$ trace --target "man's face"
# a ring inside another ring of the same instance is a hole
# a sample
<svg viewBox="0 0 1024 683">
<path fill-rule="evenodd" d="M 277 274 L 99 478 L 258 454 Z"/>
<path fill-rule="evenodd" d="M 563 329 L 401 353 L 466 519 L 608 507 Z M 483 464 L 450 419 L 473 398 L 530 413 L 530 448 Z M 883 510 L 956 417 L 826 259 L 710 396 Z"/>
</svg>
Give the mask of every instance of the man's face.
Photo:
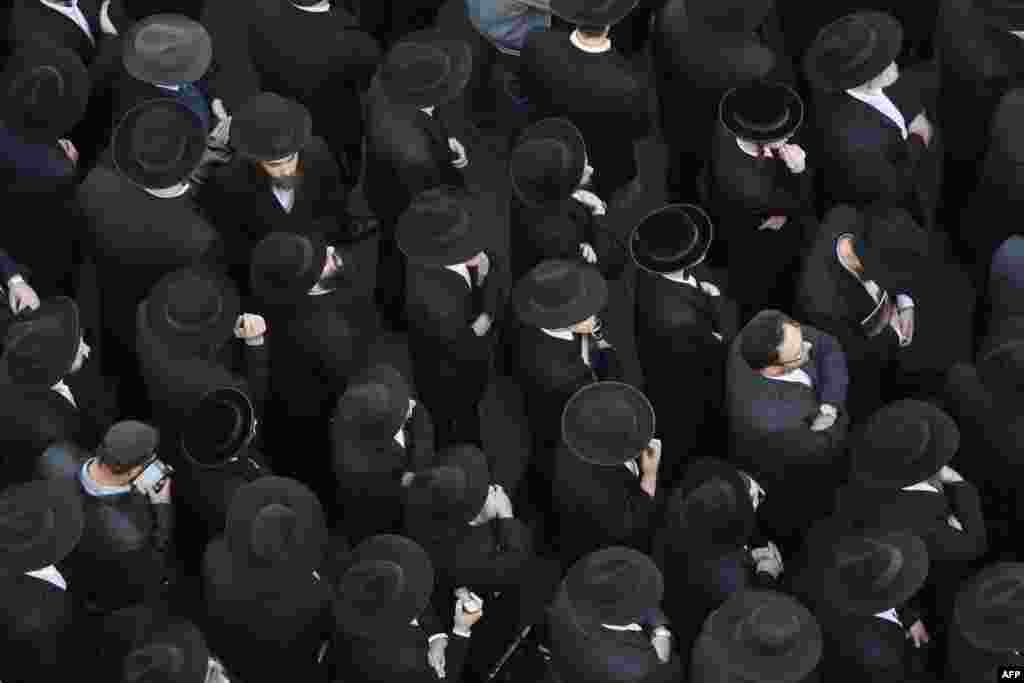
<svg viewBox="0 0 1024 683">
<path fill-rule="evenodd" d="M 88 358 L 91 352 L 91 347 L 82 339 L 80 339 L 79 347 L 74 360 L 70 369 L 69 374 L 73 374 L 82 368 L 86 359 Z"/>
<path fill-rule="evenodd" d="M 804 341 L 800 326 L 787 323 L 783 326 L 783 341 L 779 348 L 779 358 L 778 365 L 789 371 L 794 370 L 808 363 L 811 344 Z"/>
<path fill-rule="evenodd" d="M 270 178 L 274 184 L 281 186 L 289 184 L 289 179 L 293 179 L 297 176 L 299 155 L 296 153 L 287 157 L 281 159 L 270 161 L 261 161 L 260 165 Z"/>
</svg>

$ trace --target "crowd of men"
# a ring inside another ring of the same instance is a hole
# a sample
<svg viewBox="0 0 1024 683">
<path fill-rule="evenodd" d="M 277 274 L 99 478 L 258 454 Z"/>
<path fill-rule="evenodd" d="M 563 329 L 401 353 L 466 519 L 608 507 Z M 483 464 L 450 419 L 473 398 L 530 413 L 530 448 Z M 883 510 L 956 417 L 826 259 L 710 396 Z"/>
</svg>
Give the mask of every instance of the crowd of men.
<svg viewBox="0 0 1024 683">
<path fill-rule="evenodd" d="M 87 680 L 133 683 L 426 683 L 430 681 L 544 683 L 983 683 L 1024 667 L 1024 238 L 1017 229 L 1024 177 L 1024 0 L 452 0 L 14 0 L 0 10 L 7 28 L 0 79 L 0 540 L 0 682 Z M 481 407 L 501 382 L 520 393 L 527 436 L 519 449 L 481 428 Z M 642 150 L 656 147 L 668 158 L 659 206 L 624 226 L 622 218 L 654 192 Z M 407 363 L 381 355 L 396 339 Z"/>
</svg>

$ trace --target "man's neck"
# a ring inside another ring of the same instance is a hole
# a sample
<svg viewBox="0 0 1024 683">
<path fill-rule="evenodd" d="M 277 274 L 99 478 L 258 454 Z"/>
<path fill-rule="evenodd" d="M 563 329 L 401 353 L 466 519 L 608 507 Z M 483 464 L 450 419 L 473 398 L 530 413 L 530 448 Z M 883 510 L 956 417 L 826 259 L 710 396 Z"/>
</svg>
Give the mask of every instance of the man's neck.
<svg viewBox="0 0 1024 683">
<path fill-rule="evenodd" d="M 90 478 L 99 485 L 107 487 L 119 487 L 127 485 L 130 479 L 127 475 L 115 475 L 106 470 L 99 462 L 94 460 L 88 467 L 88 473 Z"/>
<path fill-rule="evenodd" d="M 571 38 L 578 46 L 588 51 L 604 51 L 610 49 L 611 42 L 607 34 L 600 37 L 590 37 L 583 34 L 577 29 L 571 34 Z"/>
</svg>

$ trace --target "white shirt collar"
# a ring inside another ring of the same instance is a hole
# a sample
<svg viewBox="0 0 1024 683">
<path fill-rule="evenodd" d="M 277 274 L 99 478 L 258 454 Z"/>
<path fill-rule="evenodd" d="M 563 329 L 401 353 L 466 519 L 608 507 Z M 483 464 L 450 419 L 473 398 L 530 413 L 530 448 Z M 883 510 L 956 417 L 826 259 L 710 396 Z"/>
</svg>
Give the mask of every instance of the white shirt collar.
<svg viewBox="0 0 1024 683">
<path fill-rule="evenodd" d="M 883 91 L 873 92 L 867 92 L 857 89 L 850 89 L 846 91 L 850 96 L 861 101 L 870 106 L 889 119 L 899 127 L 904 140 L 908 139 L 908 133 L 904 116 L 893 102 Z"/>
<path fill-rule="evenodd" d="M 592 47 L 584 45 L 580 40 L 577 29 L 570 34 L 570 40 L 575 47 L 586 53 L 595 54 L 603 53 L 611 50 L 611 39 L 606 39 L 606 43 L 600 47 Z"/>
<path fill-rule="evenodd" d="M 55 586 L 62 590 L 67 590 L 66 580 L 55 566 L 51 565 L 38 570 L 26 572 L 26 576 L 31 576 L 42 580 Z"/>
<path fill-rule="evenodd" d="M 399 443 L 404 448 L 406 447 L 404 430 L 400 427 L 394 436 L 395 441 Z M 409 399 L 409 404 L 407 418 L 410 417 L 417 403 L 414 399 Z"/>
<path fill-rule="evenodd" d="M 169 188 L 156 189 L 152 188 L 143 188 L 146 192 L 155 197 L 166 199 L 175 198 L 182 196 L 189 190 L 190 182 L 186 181 Z"/>
<path fill-rule="evenodd" d="M 903 625 L 894 607 L 890 609 L 876 614 L 874 616 L 881 619 L 889 621 L 898 625 L 903 629 Z"/>
<path fill-rule="evenodd" d="M 806 385 L 808 387 L 813 388 L 813 383 L 809 375 L 801 368 L 797 368 L 793 370 L 776 376 L 765 376 L 772 380 L 799 383 Z"/>
<path fill-rule="evenodd" d="M 766 498 L 766 493 L 759 483 L 747 472 L 740 470 L 740 473 L 746 477 L 749 481 L 748 491 L 755 511 Z"/>
<path fill-rule="evenodd" d="M 1010 31 L 1010 33 L 1021 39 L 1024 39 L 1024 31 L 1020 31 L 1012 30 L 1014 31 Z"/>
<path fill-rule="evenodd" d="M 574 338 L 572 330 L 567 328 L 559 329 L 551 329 L 541 328 L 542 331 L 549 336 L 567 341 L 573 341 Z"/>
<path fill-rule="evenodd" d="M 110 0 L 104 0 L 101 6 L 100 13 L 100 26 L 103 33 L 114 36 L 118 36 L 118 32 L 116 28 L 113 24 L 109 16 L 109 12 Z"/>
<path fill-rule="evenodd" d="M 159 88 L 175 92 L 177 92 L 181 89 L 179 85 L 168 85 L 164 84 L 154 83 L 154 85 Z"/>
<path fill-rule="evenodd" d="M 923 481 L 903 488 L 904 491 L 921 491 L 935 493 L 940 493 L 940 491 L 932 484 L 926 481 Z"/>
<path fill-rule="evenodd" d="M 278 202 L 286 213 L 290 213 L 294 206 L 295 194 L 295 189 L 286 189 L 273 186 L 271 188 L 274 195 Z"/>
<path fill-rule="evenodd" d="M 458 274 L 465 280 L 467 286 L 472 287 L 472 284 L 469 272 L 467 266 L 463 263 L 460 264 L 446 265 L 445 268 Z"/>
<path fill-rule="evenodd" d="M 429 106 L 431 107 L 426 107 L 420 108 L 420 111 L 431 117 L 433 117 L 435 108 L 434 106 Z"/>
<path fill-rule="evenodd" d="M 294 7 L 300 10 L 313 13 L 322 13 L 329 12 L 331 8 L 330 0 L 324 0 L 314 5 L 308 6 L 304 6 L 292 3 Z"/>
<path fill-rule="evenodd" d="M 94 45 L 95 43 L 95 38 L 84 14 L 78 5 L 77 0 L 73 0 L 72 5 L 69 7 L 46 0 L 40 0 L 43 4 L 59 12 L 72 20 L 87 36 Z"/>
<path fill-rule="evenodd" d="M 639 466 L 635 460 L 630 460 L 623 464 L 635 477 L 639 478 L 640 476 Z"/>
<path fill-rule="evenodd" d="M 65 383 L 63 378 L 51 387 L 52 390 L 59 394 L 71 403 L 74 407 L 78 408 L 73 395 L 69 387 Z"/>
<path fill-rule="evenodd" d="M 639 624 L 633 623 L 625 625 L 618 625 L 600 624 L 605 628 L 613 631 L 626 632 L 624 631 L 641 632 L 644 631 Z"/>
<path fill-rule="evenodd" d="M 667 279 L 674 282 L 690 285 L 692 287 L 697 288 L 698 284 L 696 279 L 693 275 L 684 276 L 684 271 L 680 271 L 675 273 L 663 273 L 662 276 Z"/>
</svg>

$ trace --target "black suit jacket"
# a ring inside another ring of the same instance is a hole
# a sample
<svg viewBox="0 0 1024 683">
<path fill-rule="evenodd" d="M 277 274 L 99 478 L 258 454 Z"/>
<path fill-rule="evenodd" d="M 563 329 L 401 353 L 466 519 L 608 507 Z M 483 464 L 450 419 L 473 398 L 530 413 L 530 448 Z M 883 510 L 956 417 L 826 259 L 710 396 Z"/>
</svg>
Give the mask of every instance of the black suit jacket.
<svg viewBox="0 0 1024 683">
<path fill-rule="evenodd" d="M 47 39 L 60 46 L 68 48 L 75 52 L 86 66 L 91 63 L 104 36 L 100 29 L 99 12 L 102 0 L 79 0 L 78 5 L 90 27 L 95 42 L 91 41 L 81 28 L 71 19 L 52 8 L 45 5 L 39 0 L 14 0 L 9 28 L 10 42 L 15 46 L 21 43 L 30 44 L 40 39 Z"/>
<path fill-rule="evenodd" d="M 389 629 L 386 637 L 368 638 L 341 633 L 335 636 L 336 660 L 339 672 L 338 683 L 354 680 L 369 683 L 437 683 L 438 677 L 428 663 L 427 652 L 429 636 L 438 631 L 428 626 L 425 619 L 421 616 L 419 627 L 405 624 Z M 470 646 L 470 639 L 449 633 L 445 656 L 446 681 L 461 681 L 464 663 Z"/>
<path fill-rule="evenodd" d="M 931 675 L 915 667 L 915 653 L 906 636 L 905 629 L 894 623 L 874 616 L 859 617 L 838 615 L 824 608 L 817 613 L 824 632 L 826 644 L 824 662 L 827 679 L 832 677 L 876 683 L 924 682 L 930 679 Z M 911 623 L 897 606 L 897 611 L 903 624 L 909 628 Z"/>
</svg>

